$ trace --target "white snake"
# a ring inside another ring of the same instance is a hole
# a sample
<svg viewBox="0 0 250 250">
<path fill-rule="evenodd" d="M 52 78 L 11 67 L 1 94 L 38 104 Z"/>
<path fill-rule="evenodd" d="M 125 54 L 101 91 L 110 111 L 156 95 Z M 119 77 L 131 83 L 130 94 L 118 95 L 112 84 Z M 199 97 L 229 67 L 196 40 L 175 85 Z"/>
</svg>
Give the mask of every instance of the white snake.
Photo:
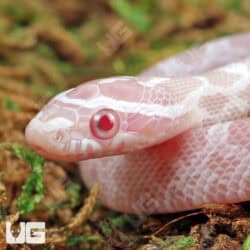
<svg viewBox="0 0 250 250">
<path fill-rule="evenodd" d="M 100 198 L 103 204 L 113 209 L 125 212 L 150 214 L 182 211 L 198 208 L 208 203 L 230 203 L 250 200 L 250 36 L 250 32 L 216 40 L 164 61 L 136 77 L 124 76 L 95 80 L 64 92 L 52 99 L 29 124 L 26 130 L 26 137 L 29 144 L 46 157 L 63 161 L 80 161 L 80 174 L 89 188 L 98 181 L 101 185 Z"/>
</svg>

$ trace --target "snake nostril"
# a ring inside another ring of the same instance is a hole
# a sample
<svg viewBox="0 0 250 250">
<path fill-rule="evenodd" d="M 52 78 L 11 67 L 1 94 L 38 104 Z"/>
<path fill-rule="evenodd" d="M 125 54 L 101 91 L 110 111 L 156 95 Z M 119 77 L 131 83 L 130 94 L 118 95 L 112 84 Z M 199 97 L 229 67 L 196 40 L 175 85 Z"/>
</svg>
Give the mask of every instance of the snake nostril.
<svg viewBox="0 0 250 250">
<path fill-rule="evenodd" d="M 55 135 L 55 139 L 57 142 L 61 142 L 63 140 L 64 136 L 62 131 L 60 130 L 58 130 Z"/>
</svg>

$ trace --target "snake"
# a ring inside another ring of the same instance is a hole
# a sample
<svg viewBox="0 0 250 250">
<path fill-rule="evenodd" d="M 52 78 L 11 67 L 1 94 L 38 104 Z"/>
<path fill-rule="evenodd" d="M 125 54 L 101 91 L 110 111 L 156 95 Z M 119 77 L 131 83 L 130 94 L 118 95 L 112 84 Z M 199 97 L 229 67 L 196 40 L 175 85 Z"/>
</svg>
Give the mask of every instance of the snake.
<svg viewBox="0 0 250 250">
<path fill-rule="evenodd" d="M 64 162 L 77 162 L 79 166 L 79 175 L 89 189 L 98 182 L 100 186 L 99 198 L 102 204 L 116 211 L 134 214 L 150 214 L 173 213 L 201 208 L 208 204 L 232 204 L 250 200 L 250 48 L 250 32 L 244 32 L 221 37 L 192 48 L 159 62 L 136 76 L 116 76 L 92 80 L 60 93 L 51 99 L 27 125 L 25 133 L 27 143 L 39 153 L 49 159 Z"/>
</svg>

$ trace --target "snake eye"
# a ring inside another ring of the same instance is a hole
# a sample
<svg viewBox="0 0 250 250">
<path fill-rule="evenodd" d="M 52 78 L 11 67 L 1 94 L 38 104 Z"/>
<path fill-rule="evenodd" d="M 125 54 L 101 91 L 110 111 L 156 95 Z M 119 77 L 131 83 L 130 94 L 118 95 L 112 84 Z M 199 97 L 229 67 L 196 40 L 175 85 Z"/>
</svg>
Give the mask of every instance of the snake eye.
<svg viewBox="0 0 250 250">
<path fill-rule="evenodd" d="M 118 131 L 120 126 L 120 122 L 119 115 L 114 111 L 110 109 L 102 109 L 95 113 L 92 117 L 90 121 L 90 129 L 93 135 L 94 136 L 99 139 L 109 139 L 113 137 L 117 134 Z"/>
</svg>

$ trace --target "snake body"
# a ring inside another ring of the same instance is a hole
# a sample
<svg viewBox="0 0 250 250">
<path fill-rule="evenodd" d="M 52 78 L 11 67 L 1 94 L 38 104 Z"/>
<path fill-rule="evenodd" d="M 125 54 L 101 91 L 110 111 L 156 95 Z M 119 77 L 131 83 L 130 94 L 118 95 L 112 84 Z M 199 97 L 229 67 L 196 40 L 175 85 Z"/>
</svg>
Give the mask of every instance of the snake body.
<svg viewBox="0 0 250 250">
<path fill-rule="evenodd" d="M 199 208 L 208 203 L 232 203 L 250 200 L 250 41 L 250 33 L 244 33 L 215 40 L 161 62 L 135 77 L 125 76 L 94 80 L 62 93 L 52 99 L 29 124 L 26 130 L 26 137 L 29 144 L 39 152 L 49 158 L 64 161 L 79 161 L 81 177 L 89 188 L 98 181 L 101 185 L 100 198 L 103 204 L 116 210 L 130 213 L 143 214 L 174 212 Z"/>
</svg>

